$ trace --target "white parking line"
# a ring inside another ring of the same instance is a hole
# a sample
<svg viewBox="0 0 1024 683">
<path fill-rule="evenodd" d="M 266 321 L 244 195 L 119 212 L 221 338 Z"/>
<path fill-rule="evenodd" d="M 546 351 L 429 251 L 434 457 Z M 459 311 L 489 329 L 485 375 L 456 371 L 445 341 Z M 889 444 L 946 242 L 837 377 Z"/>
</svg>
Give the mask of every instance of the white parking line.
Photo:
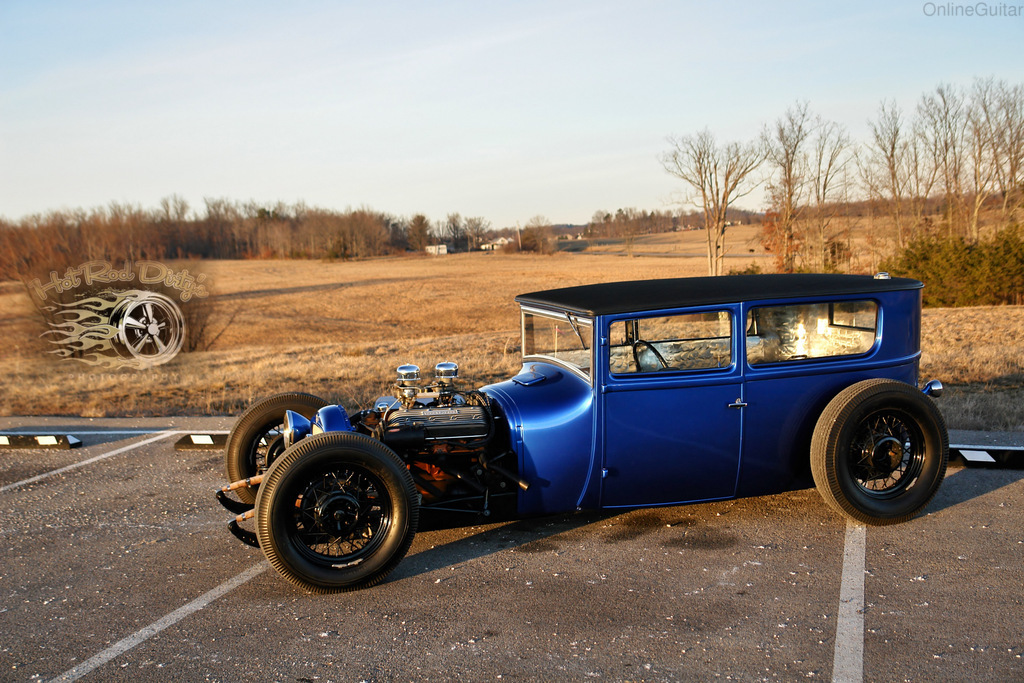
<svg viewBox="0 0 1024 683">
<path fill-rule="evenodd" d="M 188 616 L 200 610 L 232 590 L 242 585 L 267 569 L 267 564 L 258 564 L 250 568 L 162 618 L 125 638 L 79 665 L 52 679 L 52 681 L 75 681 L 145 641 Z"/>
<path fill-rule="evenodd" d="M 154 436 L 136 443 L 125 446 L 79 462 L 0 487 L 0 493 L 39 481 L 46 478 L 79 468 L 92 463 L 103 460 L 165 438 L 179 434 L 184 433 L 178 430 L 161 432 Z"/>
<path fill-rule="evenodd" d="M 864 621 L 863 617 L 866 529 L 864 525 L 852 521 L 847 524 L 836 631 L 832 679 L 834 683 L 860 683 L 863 679 Z"/>
</svg>

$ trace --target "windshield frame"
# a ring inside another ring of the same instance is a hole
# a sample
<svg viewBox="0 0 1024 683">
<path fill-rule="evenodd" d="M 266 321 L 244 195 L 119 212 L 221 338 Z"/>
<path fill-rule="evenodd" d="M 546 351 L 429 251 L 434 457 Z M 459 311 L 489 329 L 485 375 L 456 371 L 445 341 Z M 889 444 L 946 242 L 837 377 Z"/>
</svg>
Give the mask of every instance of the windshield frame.
<svg viewBox="0 0 1024 683">
<path fill-rule="evenodd" d="M 592 384 L 596 360 L 595 353 L 595 318 L 588 316 L 575 314 L 564 310 L 551 309 L 522 305 L 521 310 L 521 348 L 523 360 L 541 360 L 564 367 Z M 589 366 L 585 368 L 560 355 L 538 352 L 527 353 L 527 315 L 568 324 L 572 331 L 570 337 L 578 343 L 582 342 L 584 349 L 573 349 L 575 354 L 585 349 L 589 358 Z M 589 334 L 583 331 L 589 325 Z"/>
</svg>

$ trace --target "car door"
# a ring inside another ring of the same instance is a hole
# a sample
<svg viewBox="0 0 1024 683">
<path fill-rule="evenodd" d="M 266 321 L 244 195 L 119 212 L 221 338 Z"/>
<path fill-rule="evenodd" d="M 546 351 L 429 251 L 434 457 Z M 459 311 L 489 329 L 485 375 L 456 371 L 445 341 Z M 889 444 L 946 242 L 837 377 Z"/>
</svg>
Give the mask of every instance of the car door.
<svg viewBox="0 0 1024 683">
<path fill-rule="evenodd" d="M 738 307 L 721 306 L 630 317 L 616 316 L 601 326 L 602 385 L 600 391 L 603 466 L 601 507 L 661 505 L 725 498 L 735 496 L 741 444 L 743 398 L 736 330 Z"/>
</svg>

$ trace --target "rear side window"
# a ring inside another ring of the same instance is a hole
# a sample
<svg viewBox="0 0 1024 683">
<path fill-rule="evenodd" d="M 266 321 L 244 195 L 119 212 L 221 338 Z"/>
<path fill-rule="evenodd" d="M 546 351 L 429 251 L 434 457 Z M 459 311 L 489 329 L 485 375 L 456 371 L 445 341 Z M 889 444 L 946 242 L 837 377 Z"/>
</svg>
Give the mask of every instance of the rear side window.
<svg viewBox="0 0 1024 683">
<path fill-rule="evenodd" d="M 871 349 L 875 342 L 878 317 L 877 303 L 872 301 L 842 302 L 756 307 L 748 311 L 746 344 L 748 361 L 751 365 L 863 354 Z"/>
<path fill-rule="evenodd" d="M 670 370 L 702 370 L 729 366 L 732 362 L 731 342 L 732 316 L 727 310 L 615 321 L 610 326 L 610 371 L 614 374 L 643 373 Z"/>
</svg>

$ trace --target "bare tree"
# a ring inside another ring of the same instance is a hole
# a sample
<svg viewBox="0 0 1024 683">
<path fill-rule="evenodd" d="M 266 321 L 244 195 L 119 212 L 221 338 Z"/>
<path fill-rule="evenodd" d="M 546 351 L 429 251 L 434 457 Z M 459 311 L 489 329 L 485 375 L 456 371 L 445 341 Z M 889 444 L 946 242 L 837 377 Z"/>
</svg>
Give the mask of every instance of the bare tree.
<svg viewBox="0 0 1024 683">
<path fill-rule="evenodd" d="M 965 159 L 965 141 L 967 130 L 967 108 L 964 96 L 958 88 L 948 84 L 942 84 L 937 87 L 934 93 L 923 95 L 917 109 L 922 135 L 943 186 L 947 227 L 950 234 L 966 229 L 966 208 L 963 187 Z"/>
<path fill-rule="evenodd" d="M 252 233 L 244 225 L 237 207 L 226 199 L 206 197 L 204 201 L 206 212 L 204 227 L 207 233 L 224 235 L 223 239 L 230 238 L 231 242 L 225 249 L 233 258 L 245 257 L 251 254 L 254 249 Z"/>
<path fill-rule="evenodd" d="M 625 244 L 627 256 L 632 257 L 636 237 L 643 232 L 643 214 L 635 208 L 630 207 L 625 209 L 620 208 L 616 212 L 613 223 L 613 227 L 615 234 L 623 239 Z"/>
<path fill-rule="evenodd" d="M 980 217 L 983 206 L 992 195 L 996 188 L 999 165 L 997 138 L 997 129 L 999 125 L 997 119 L 998 96 L 995 83 L 992 79 L 976 79 L 970 94 L 970 104 L 966 115 L 967 121 L 966 141 L 968 165 L 967 181 L 969 185 L 966 199 L 969 199 L 968 231 L 971 238 L 976 241 L 980 238 Z"/>
<path fill-rule="evenodd" d="M 919 121 L 914 121 L 911 133 L 903 145 L 898 172 L 902 176 L 905 193 L 904 201 L 906 216 L 907 240 L 914 239 L 926 221 L 927 204 L 938 179 L 938 169 L 929 153 L 922 125 Z"/>
<path fill-rule="evenodd" d="M 483 240 L 486 233 L 491 227 L 491 223 L 482 217 L 470 217 L 465 219 L 464 227 L 467 239 L 468 250 L 472 250 L 479 247 Z"/>
<path fill-rule="evenodd" d="M 550 240 L 551 224 L 549 220 L 542 215 L 536 215 L 528 221 L 526 225 L 521 231 L 519 235 L 519 249 L 522 251 L 528 251 L 545 254 L 551 253 L 552 249 Z"/>
<path fill-rule="evenodd" d="M 442 227 L 444 239 L 450 242 L 456 251 L 459 247 L 459 242 L 465 240 L 465 229 L 462 217 L 459 213 L 449 213 Z"/>
<path fill-rule="evenodd" d="M 816 241 L 815 250 L 815 262 L 820 271 L 836 265 L 830 257 L 829 248 L 830 242 L 829 229 L 841 205 L 839 199 L 845 192 L 846 169 L 850 159 L 848 151 L 851 145 L 851 140 L 844 127 L 837 123 L 817 118 L 815 125 L 816 134 L 813 144 L 809 175 L 811 188 L 810 193 L 813 197 L 813 224 Z"/>
<path fill-rule="evenodd" d="M 1002 199 L 1002 217 L 1005 224 L 1018 222 L 1024 201 L 1024 129 L 1024 84 L 1011 85 L 1001 81 L 995 84 L 993 123 L 993 140 L 996 180 Z"/>
<path fill-rule="evenodd" d="M 355 256 L 364 257 L 382 254 L 386 252 L 390 236 L 388 221 L 384 215 L 366 208 L 362 208 L 348 214 L 347 222 L 355 244 Z"/>
<path fill-rule="evenodd" d="M 782 272 L 794 272 L 799 246 L 796 224 L 803 209 L 809 170 L 806 146 L 812 132 L 812 124 L 807 101 L 790 108 L 770 129 L 766 127 L 762 134 L 762 142 L 771 170 L 771 175 L 768 186 L 773 217 L 771 224 L 773 228 L 770 238 L 771 245 L 779 260 L 778 266 Z"/>
<path fill-rule="evenodd" d="M 186 200 L 177 194 L 173 194 L 168 197 L 162 198 L 160 202 L 160 209 L 158 214 L 160 218 L 168 222 L 180 223 L 187 220 L 190 206 Z"/>
<path fill-rule="evenodd" d="M 611 235 L 613 217 L 610 213 L 604 210 L 597 210 L 593 215 L 587 229 L 587 233 L 589 237 L 607 237 Z"/>
<path fill-rule="evenodd" d="M 666 172 L 684 181 L 689 187 L 687 201 L 703 209 L 707 243 L 708 270 L 710 275 L 721 275 L 725 251 L 726 211 L 738 199 L 750 193 L 757 185 L 751 181 L 751 174 L 760 167 L 765 157 L 762 147 L 756 142 L 735 142 L 719 145 L 711 131 L 706 129 L 696 135 L 669 139 L 672 148 L 659 158 Z"/>
<path fill-rule="evenodd" d="M 925 204 L 934 186 L 938 172 L 927 136 L 919 121 L 908 127 L 901 111 L 895 103 L 881 102 L 877 120 L 868 122 L 872 137 L 858 157 L 860 176 L 870 198 L 886 206 L 892 225 L 896 249 L 902 249 L 914 235 L 924 218 Z"/>
<path fill-rule="evenodd" d="M 903 247 L 904 242 L 903 205 L 905 198 L 906 180 L 901 170 L 904 158 L 905 140 L 904 123 L 902 113 L 895 102 L 887 103 L 883 101 L 880 107 L 877 121 L 868 121 L 871 134 L 871 138 L 861 159 L 861 175 L 869 196 L 889 204 L 889 212 L 894 225 L 897 248 Z"/>
</svg>

